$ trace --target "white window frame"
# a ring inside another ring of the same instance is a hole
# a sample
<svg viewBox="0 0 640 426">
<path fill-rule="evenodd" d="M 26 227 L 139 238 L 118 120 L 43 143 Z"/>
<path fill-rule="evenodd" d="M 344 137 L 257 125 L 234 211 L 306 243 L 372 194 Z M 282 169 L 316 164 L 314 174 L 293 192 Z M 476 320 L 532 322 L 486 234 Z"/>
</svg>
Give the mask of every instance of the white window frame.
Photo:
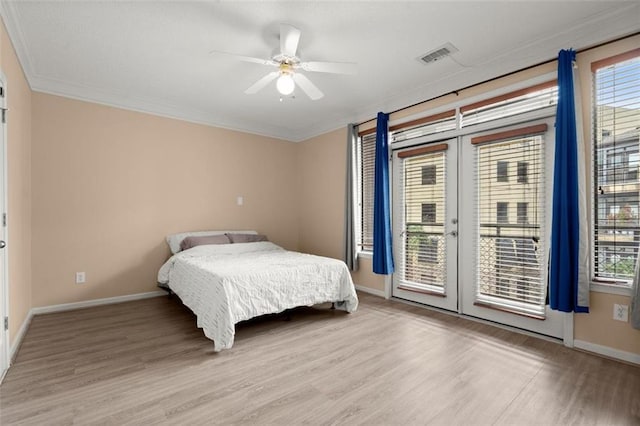
<svg viewBox="0 0 640 426">
<path fill-rule="evenodd" d="M 592 219 L 589 224 L 590 228 L 590 255 L 592 262 L 590 274 L 591 281 L 590 290 L 595 292 L 619 295 L 628 296 L 632 295 L 632 280 L 616 280 L 612 279 L 608 282 L 605 278 L 597 278 L 595 275 L 595 263 L 596 257 L 595 250 L 595 224 L 597 220 L 597 215 L 595 199 L 595 182 L 592 180 L 592 185 L 591 194 L 592 198 L 591 211 Z M 596 80 L 595 76 L 596 70 L 592 70 L 590 74 L 591 78 L 591 99 L 590 112 L 591 120 L 590 127 L 592 130 L 589 143 L 590 151 L 594 159 L 590 162 L 591 172 L 591 177 L 595 176 L 596 158 L 594 154 L 595 150 L 596 136 L 596 105 L 595 101 L 596 93 Z M 633 58 L 628 58 L 612 63 L 611 65 L 622 62 Z"/>
</svg>

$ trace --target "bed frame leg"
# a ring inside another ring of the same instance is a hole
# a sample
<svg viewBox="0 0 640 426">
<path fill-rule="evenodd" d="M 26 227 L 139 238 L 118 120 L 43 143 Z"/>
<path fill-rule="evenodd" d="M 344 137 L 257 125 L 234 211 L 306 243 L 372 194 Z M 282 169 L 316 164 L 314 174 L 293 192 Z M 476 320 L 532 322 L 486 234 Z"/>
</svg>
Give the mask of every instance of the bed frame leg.
<svg viewBox="0 0 640 426">
<path fill-rule="evenodd" d="M 334 310 L 336 309 L 336 305 L 335 302 L 332 302 L 331 309 Z"/>
</svg>

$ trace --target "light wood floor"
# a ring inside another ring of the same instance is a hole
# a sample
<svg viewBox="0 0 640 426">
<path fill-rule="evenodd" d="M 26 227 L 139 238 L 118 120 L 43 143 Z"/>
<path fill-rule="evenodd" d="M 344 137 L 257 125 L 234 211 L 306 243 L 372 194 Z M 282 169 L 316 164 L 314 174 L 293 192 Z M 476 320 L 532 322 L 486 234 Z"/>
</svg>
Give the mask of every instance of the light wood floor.
<svg viewBox="0 0 640 426">
<path fill-rule="evenodd" d="M 545 425 L 640 424 L 640 368 L 564 348 L 559 344 L 360 293 L 361 306 L 355 314 L 308 308 L 297 310 L 289 322 L 278 316 L 255 320 L 238 326 L 234 348 L 217 354 L 212 351 L 213 346 L 195 326 L 195 317 L 175 299 L 165 297 L 35 317 L 19 352 L 0 389 L 0 421 L 1 425 L 26 424 L 173 424 L 456 424 Z"/>
</svg>

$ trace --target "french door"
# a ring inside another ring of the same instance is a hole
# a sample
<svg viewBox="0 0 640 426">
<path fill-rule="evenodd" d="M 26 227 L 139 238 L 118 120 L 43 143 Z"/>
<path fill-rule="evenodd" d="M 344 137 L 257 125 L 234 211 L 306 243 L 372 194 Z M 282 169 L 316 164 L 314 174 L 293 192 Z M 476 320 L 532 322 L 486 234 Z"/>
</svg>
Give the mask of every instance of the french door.
<svg viewBox="0 0 640 426">
<path fill-rule="evenodd" d="M 554 337 L 563 338 L 563 315 L 546 307 L 547 283 L 547 257 L 550 226 L 553 143 L 553 120 L 541 121 L 486 131 L 440 142 L 393 151 L 394 249 L 396 264 L 392 292 L 393 296 Z"/>
<path fill-rule="evenodd" d="M 461 262 L 460 268 L 461 298 L 461 313 L 559 338 L 563 338 L 564 322 L 563 314 L 550 310 L 546 304 L 548 252 L 550 237 L 554 140 L 554 121 L 550 119 L 473 134 L 461 138 L 461 168 L 466 171 L 461 176 L 461 191 L 472 196 L 460 196 L 460 234 L 466 236 L 459 250 Z"/>
<path fill-rule="evenodd" d="M 394 202 L 394 251 L 396 258 L 396 272 L 393 277 L 393 296 L 453 311 L 458 310 L 457 263 L 457 141 L 450 140 L 394 152 L 393 158 Z"/>
</svg>

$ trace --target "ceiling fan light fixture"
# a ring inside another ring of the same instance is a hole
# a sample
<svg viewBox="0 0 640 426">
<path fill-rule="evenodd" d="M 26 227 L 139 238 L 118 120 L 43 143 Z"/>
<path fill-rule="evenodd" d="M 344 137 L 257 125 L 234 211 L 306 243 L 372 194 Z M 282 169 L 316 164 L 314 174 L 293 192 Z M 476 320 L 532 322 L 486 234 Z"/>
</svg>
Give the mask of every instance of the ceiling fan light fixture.
<svg viewBox="0 0 640 426">
<path fill-rule="evenodd" d="M 289 95 L 294 92 L 295 87 L 295 83 L 292 77 L 289 73 L 282 73 L 278 78 L 276 84 L 277 89 L 280 94 L 285 96 Z"/>
</svg>

